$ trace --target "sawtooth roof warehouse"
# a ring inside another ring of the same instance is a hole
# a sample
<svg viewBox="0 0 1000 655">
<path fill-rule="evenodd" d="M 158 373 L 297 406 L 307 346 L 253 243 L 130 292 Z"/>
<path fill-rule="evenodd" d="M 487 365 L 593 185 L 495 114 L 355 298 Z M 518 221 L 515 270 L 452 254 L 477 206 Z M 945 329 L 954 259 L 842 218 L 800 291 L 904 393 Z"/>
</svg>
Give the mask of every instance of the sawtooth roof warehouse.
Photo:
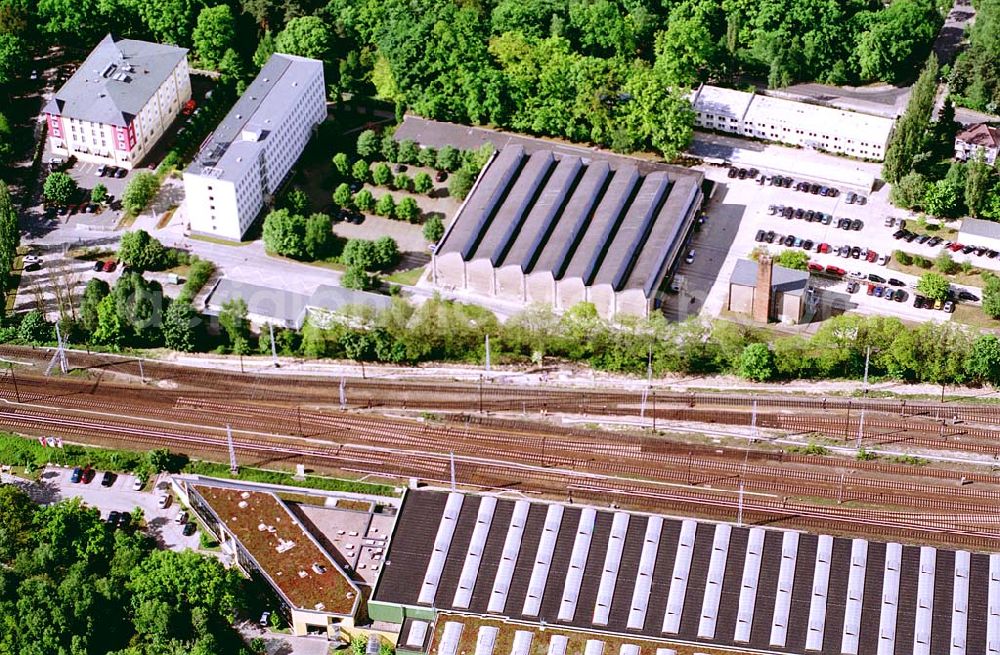
<svg viewBox="0 0 1000 655">
<path fill-rule="evenodd" d="M 401 624 L 400 653 L 430 651 L 438 655 L 654 655 L 680 653 L 822 653 L 828 655 L 963 655 L 1000 653 L 1000 556 L 697 521 L 579 506 L 427 490 L 409 491 L 396 523 L 385 565 L 367 609 L 373 620 Z"/>
</svg>

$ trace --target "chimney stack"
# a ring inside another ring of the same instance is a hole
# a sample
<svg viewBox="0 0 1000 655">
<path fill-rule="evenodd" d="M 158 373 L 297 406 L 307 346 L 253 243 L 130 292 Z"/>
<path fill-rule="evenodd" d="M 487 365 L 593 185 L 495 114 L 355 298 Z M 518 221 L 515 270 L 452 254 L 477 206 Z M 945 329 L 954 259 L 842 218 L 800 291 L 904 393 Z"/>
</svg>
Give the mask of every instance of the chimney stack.
<svg viewBox="0 0 1000 655">
<path fill-rule="evenodd" d="M 752 317 L 754 321 L 765 323 L 769 322 L 770 316 L 773 264 L 770 254 L 762 254 L 758 260 L 757 279 L 752 308 Z"/>
</svg>

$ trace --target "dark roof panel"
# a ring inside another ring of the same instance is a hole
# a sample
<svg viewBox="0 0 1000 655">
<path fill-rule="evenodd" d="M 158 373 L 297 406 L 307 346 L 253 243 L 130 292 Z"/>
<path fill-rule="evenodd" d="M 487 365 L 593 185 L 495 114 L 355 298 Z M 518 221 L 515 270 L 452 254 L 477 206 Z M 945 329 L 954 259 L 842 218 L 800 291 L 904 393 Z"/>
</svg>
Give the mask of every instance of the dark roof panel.
<svg viewBox="0 0 1000 655">
<path fill-rule="evenodd" d="M 637 167 L 630 166 L 615 170 L 614 175 L 603 197 L 587 227 L 587 231 L 583 237 L 563 275 L 563 278 L 582 278 L 585 284 L 590 284 L 605 253 L 622 214 L 640 180 L 640 175 Z"/>
<path fill-rule="evenodd" d="M 631 272 L 633 263 L 644 243 L 663 199 L 666 195 L 669 182 L 668 175 L 664 172 L 655 172 L 646 177 L 620 225 L 612 242 L 608 245 L 607 254 L 594 280 L 594 284 L 610 284 L 616 291 L 621 290 L 626 279 Z"/>
<path fill-rule="evenodd" d="M 550 271 L 555 279 L 561 278 L 563 272 L 569 264 L 572 249 L 584 234 L 593 211 L 606 187 L 606 183 L 610 175 L 610 168 L 607 162 L 599 161 L 588 165 L 573 194 L 566 205 L 559 219 L 544 245 L 531 271 Z"/>
<path fill-rule="evenodd" d="M 521 170 L 495 215 L 475 251 L 475 255 L 466 260 L 488 258 L 494 266 L 498 265 L 510 246 L 513 238 L 520 228 L 538 190 L 546 179 L 554 161 L 553 154 L 549 151 L 541 151 L 533 154 Z"/>
<path fill-rule="evenodd" d="M 473 191 L 460 211 L 440 246 L 438 253 L 459 252 L 464 260 L 468 260 L 496 210 L 498 204 L 517 172 L 524 158 L 524 149 L 517 146 L 502 149 L 486 168 Z"/>
<path fill-rule="evenodd" d="M 569 192 L 577 180 L 583 165 L 579 158 L 572 157 L 561 159 L 527 216 L 503 261 L 503 266 L 518 265 L 524 273 L 529 269 L 535 260 L 541 247 L 569 196 Z"/>
</svg>

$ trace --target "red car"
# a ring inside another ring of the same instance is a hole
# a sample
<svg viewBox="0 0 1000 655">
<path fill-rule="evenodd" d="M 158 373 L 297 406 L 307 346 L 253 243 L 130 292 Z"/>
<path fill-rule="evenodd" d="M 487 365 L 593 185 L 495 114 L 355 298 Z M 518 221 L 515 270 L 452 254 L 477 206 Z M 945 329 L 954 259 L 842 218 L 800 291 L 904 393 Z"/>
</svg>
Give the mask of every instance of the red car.
<svg viewBox="0 0 1000 655">
<path fill-rule="evenodd" d="M 824 270 L 823 265 L 813 262 L 809 262 L 807 265 L 808 270 L 814 272 L 823 272 Z"/>
<path fill-rule="evenodd" d="M 868 284 L 867 287 L 867 295 L 872 296 L 874 295 L 875 288 L 875 284 Z"/>
<path fill-rule="evenodd" d="M 817 252 L 822 253 L 829 253 L 831 249 L 829 244 L 825 243 L 820 243 L 817 247 Z"/>
<path fill-rule="evenodd" d="M 876 262 L 878 256 L 877 252 L 876 252 L 872 250 L 868 250 L 867 256 L 866 258 L 868 262 L 872 263 Z"/>
<path fill-rule="evenodd" d="M 197 107 L 197 103 L 194 99 L 190 99 L 182 106 L 181 113 L 186 116 L 191 115 Z"/>
<path fill-rule="evenodd" d="M 948 247 L 952 252 L 957 252 L 961 250 L 965 247 L 963 244 L 958 243 L 954 243 Z"/>
<path fill-rule="evenodd" d="M 832 265 L 827 265 L 825 269 L 827 273 L 838 276 L 842 276 L 846 275 L 846 271 L 839 267 Z"/>
<path fill-rule="evenodd" d="M 116 262 L 112 260 L 108 260 L 104 262 L 103 269 L 104 272 L 113 272 L 116 267 Z"/>
</svg>

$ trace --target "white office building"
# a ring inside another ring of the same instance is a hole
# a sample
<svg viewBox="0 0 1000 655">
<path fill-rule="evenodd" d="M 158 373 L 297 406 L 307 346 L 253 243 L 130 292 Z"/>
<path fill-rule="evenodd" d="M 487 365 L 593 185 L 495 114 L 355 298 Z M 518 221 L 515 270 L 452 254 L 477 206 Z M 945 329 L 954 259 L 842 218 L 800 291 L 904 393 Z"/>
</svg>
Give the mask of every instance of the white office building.
<svg viewBox="0 0 1000 655">
<path fill-rule="evenodd" d="M 691 95 L 696 127 L 843 154 L 855 157 L 880 161 L 884 159 L 886 147 L 894 125 L 894 120 L 890 118 L 718 87 L 703 85 Z"/>
<path fill-rule="evenodd" d="M 203 145 L 195 160 L 184 173 L 186 199 L 185 210 L 190 232 L 239 241 L 263 209 L 268 205 L 306 146 L 314 129 L 327 118 L 323 64 L 317 60 L 276 53 L 269 59 L 256 78 Z"/>
<path fill-rule="evenodd" d="M 74 74 L 43 108 L 48 126 L 49 144 L 52 154 L 75 157 L 79 160 L 131 169 L 146 156 L 180 111 L 183 104 L 192 97 L 186 48 L 129 39 L 120 39 L 108 34 L 93 50 Z"/>
</svg>

